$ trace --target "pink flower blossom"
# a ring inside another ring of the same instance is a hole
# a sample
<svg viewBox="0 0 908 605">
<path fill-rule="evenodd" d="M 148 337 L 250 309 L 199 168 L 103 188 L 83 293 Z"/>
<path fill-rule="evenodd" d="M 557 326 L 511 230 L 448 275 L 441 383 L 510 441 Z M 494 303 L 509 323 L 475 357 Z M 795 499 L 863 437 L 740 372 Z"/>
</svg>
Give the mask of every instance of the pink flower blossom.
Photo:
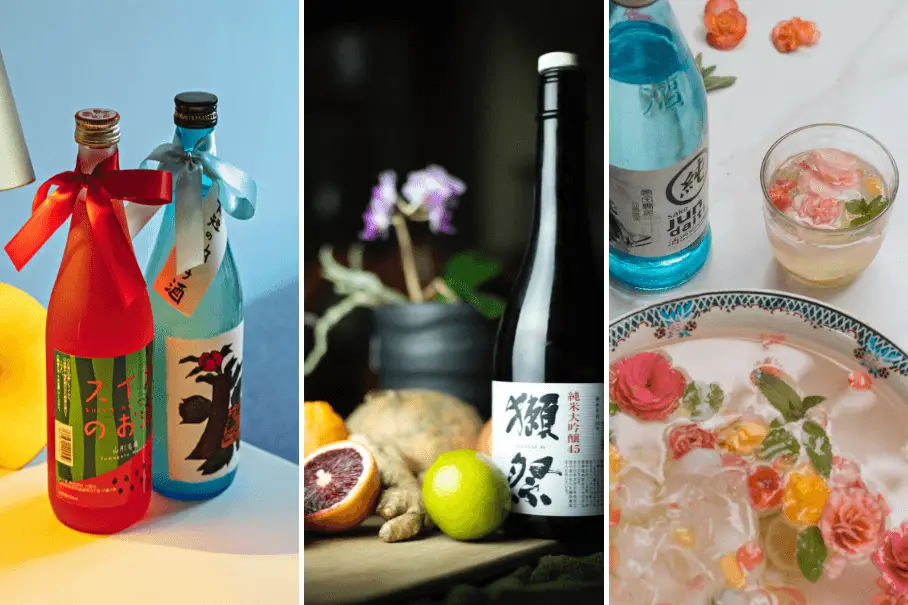
<svg viewBox="0 0 908 605">
<path fill-rule="evenodd" d="M 856 189 L 860 182 L 860 174 L 858 170 L 855 156 L 836 149 L 829 148 L 812 151 L 809 160 L 822 180 L 839 191 Z"/>
<path fill-rule="evenodd" d="M 762 345 L 764 349 L 768 348 L 773 345 L 784 343 L 785 337 L 780 334 L 771 334 L 761 334 Z"/>
<path fill-rule="evenodd" d="M 869 390 L 872 386 L 872 379 L 866 372 L 854 371 L 848 374 L 848 382 L 851 388 L 858 391 Z"/>
<path fill-rule="evenodd" d="M 855 462 L 849 459 L 837 455 L 833 457 L 832 468 L 828 483 L 829 489 L 843 489 L 856 488 L 864 490 L 868 489 L 862 478 L 859 465 Z"/>
<path fill-rule="evenodd" d="M 784 212 L 791 208 L 792 204 L 791 192 L 797 184 L 796 181 L 785 179 L 780 179 L 773 182 L 768 191 L 768 194 L 773 204 L 780 210 Z"/>
<path fill-rule="evenodd" d="M 614 365 L 615 381 L 610 380 L 610 399 L 615 401 L 622 412 L 644 421 L 663 421 L 677 409 L 687 384 L 685 377 L 662 355 L 654 352 L 643 352 L 621 361 Z"/>
<path fill-rule="evenodd" d="M 883 580 L 889 588 L 892 594 L 905 594 L 908 590 L 908 522 L 904 522 L 897 528 L 885 533 L 879 546 L 871 559 L 881 573 Z"/>
<path fill-rule="evenodd" d="M 871 554 L 877 546 L 883 526 L 883 513 L 877 499 L 866 490 L 858 488 L 834 489 L 829 495 L 819 526 L 825 544 L 839 554 L 850 559 L 862 559 Z"/>
<path fill-rule="evenodd" d="M 836 221 L 841 215 L 843 206 L 841 202 L 830 197 L 822 197 L 812 192 L 809 192 L 804 195 L 798 210 L 799 217 L 810 219 L 815 225 L 830 225 Z"/>
<path fill-rule="evenodd" d="M 679 459 L 695 448 L 710 449 L 714 449 L 716 445 L 716 439 L 714 434 L 702 428 L 695 424 L 686 424 L 672 429 L 668 435 L 668 445 L 674 459 Z"/>
<path fill-rule="evenodd" d="M 832 580 L 839 578 L 847 565 L 848 561 L 845 557 L 837 554 L 832 554 L 826 561 L 824 565 L 823 572 L 824 575 L 827 579 Z"/>
<path fill-rule="evenodd" d="M 872 598 L 870 605 L 908 605 L 908 594 L 898 594 L 882 577 L 877 579 L 876 583 L 882 592 Z"/>
</svg>

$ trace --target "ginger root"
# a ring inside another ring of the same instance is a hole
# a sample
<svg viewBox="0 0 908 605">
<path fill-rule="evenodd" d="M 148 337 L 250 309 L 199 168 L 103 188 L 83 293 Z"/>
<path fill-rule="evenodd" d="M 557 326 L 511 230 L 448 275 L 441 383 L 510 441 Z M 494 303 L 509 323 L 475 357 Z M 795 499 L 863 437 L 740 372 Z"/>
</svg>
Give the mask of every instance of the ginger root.
<svg viewBox="0 0 908 605">
<path fill-rule="evenodd" d="M 394 446 L 390 444 L 378 445 L 362 434 L 353 434 L 350 438 L 366 447 L 373 455 L 379 470 L 383 491 L 379 497 L 376 508 L 376 513 L 386 520 L 379 531 L 379 537 L 387 543 L 407 540 L 416 536 L 423 530 L 430 530 L 434 525 L 427 513 L 421 494 L 421 485 L 416 476 L 409 468 L 402 453 Z"/>
</svg>

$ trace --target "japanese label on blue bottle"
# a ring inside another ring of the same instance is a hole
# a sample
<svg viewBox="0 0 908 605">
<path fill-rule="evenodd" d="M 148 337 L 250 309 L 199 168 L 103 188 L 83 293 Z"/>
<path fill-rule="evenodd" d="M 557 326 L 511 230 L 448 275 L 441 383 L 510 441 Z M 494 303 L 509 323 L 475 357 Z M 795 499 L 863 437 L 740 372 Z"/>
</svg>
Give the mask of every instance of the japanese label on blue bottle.
<svg viewBox="0 0 908 605">
<path fill-rule="evenodd" d="M 218 184 L 214 183 L 205 198 L 202 210 L 204 223 L 203 242 L 203 264 L 184 272 L 177 271 L 176 260 L 176 245 L 171 249 L 165 264 L 153 283 L 153 289 L 169 304 L 187 317 L 192 315 L 217 275 L 226 252 L 227 246 L 226 223 L 223 219 L 223 213 L 219 198 Z"/>
<path fill-rule="evenodd" d="M 492 385 L 492 457 L 499 469 L 507 476 L 512 496 L 512 510 L 518 513 L 540 516 L 591 516 L 604 514 L 604 385 L 600 383 L 580 384 L 558 383 L 516 383 L 494 381 Z"/>
<path fill-rule="evenodd" d="M 708 227 L 708 151 L 705 139 L 700 147 L 688 157 L 674 165 L 659 170 L 647 171 L 628 170 L 609 165 L 609 246 L 623 252 L 638 257 L 660 257 L 678 252 L 696 242 Z"/>
<path fill-rule="evenodd" d="M 236 467 L 239 456 L 240 407 L 241 399 L 243 322 L 236 327 L 213 338 L 195 339 L 166 338 L 166 410 L 168 475 L 172 480 L 186 482 L 203 482 L 226 475 Z"/>
</svg>

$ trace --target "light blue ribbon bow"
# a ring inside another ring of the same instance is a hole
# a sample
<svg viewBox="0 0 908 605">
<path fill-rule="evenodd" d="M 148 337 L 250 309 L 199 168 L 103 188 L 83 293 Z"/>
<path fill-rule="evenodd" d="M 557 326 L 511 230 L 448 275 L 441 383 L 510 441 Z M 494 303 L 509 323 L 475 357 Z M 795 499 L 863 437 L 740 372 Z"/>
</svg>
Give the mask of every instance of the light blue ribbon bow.
<svg viewBox="0 0 908 605">
<path fill-rule="evenodd" d="M 139 168 L 148 168 L 148 161 L 155 161 L 159 163 L 158 169 L 171 172 L 174 178 L 175 194 L 173 200 L 175 212 L 176 265 L 179 273 L 188 271 L 204 263 L 205 229 L 205 219 L 203 215 L 202 174 L 208 176 L 213 182 L 223 210 L 235 219 L 246 220 L 254 216 L 257 193 L 257 186 L 254 180 L 238 168 L 222 160 L 213 154 L 213 140 L 210 134 L 198 141 L 190 152 L 185 151 L 177 136 L 172 143 L 162 144 L 153 150 L 141 164 Z"/>
</svg>

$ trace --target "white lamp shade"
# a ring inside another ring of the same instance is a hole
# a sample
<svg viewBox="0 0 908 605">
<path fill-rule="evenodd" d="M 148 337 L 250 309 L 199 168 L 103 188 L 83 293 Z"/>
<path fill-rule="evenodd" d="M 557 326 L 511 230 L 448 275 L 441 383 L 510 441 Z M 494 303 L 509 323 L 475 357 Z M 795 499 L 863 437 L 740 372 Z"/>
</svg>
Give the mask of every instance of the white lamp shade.
<svg viewBox="0 0 908 605">
<path fill-rule="evenodd" d="M 23 133 L 3 60 L 0 53 L 0 191 L 27 185 L 35 180 L 35 176 Z"/>
</svg>

